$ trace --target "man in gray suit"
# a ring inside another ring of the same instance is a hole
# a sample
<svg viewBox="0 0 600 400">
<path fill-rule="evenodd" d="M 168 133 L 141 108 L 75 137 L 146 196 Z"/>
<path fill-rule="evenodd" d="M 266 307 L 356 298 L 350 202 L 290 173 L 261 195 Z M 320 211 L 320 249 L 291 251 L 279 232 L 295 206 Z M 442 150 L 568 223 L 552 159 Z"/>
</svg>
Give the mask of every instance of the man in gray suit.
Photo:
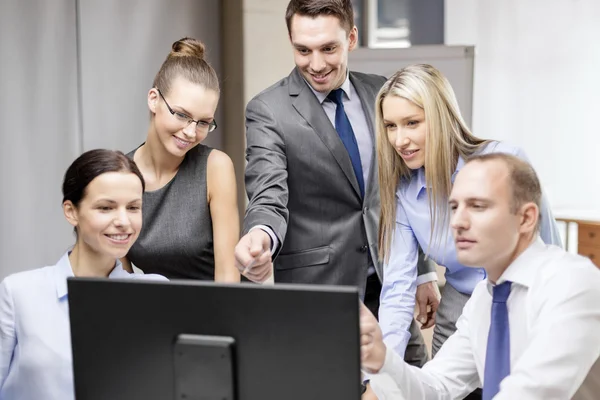
<svg viewBox="0 0 600 400">
<path fill-rule="evenodd" d="M 346 285 L 357 286 L 365 298 L 365 302 L 377 316 L 382 268 L 378 258 L 378 223 L 380 206 L 374 132 L 374 107 L 376 95 L 385 81 L 384 77 L 347 71 L 348 53 L 357 45 L 358 33 L 354 21 L 351 0 L 291 0 L 287 8 L 286 21 L 297 67 L 290 74 L 249 101 L 246 112 L 247 146 L 246 189 L 250 200 L 244 221 L 243 236 L 236 248 L 236 263 L 245 276 L 260 283 L 272 274 L 273 262 L 275 282 Z M 413 320 L 411 331 L 413 338 L 406 353 L 407 362 L 420 366 L 428 359 L 421 335 Z M 430 263 L 422 263 L 420 273 L 431 273 Z"/>
</svg>

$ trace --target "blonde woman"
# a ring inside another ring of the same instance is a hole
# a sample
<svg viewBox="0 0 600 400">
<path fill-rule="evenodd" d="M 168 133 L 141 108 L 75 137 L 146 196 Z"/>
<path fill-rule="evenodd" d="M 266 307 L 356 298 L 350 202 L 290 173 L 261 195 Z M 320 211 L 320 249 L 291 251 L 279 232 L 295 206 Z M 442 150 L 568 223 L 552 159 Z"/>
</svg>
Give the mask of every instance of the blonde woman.
<svg viewBox="0 0 600 400">
<path fill-rule="evenodd" d="M 430 259 L 446 267 L 446 283 L 437 313 L 433 342 L 433 356 L 455 329 L 455 323 L 476 284 L 487 276 L 483 269 L 468 268 L 457 262 L 455 246 L 449 227 L 448 219 L 449 215 L 448 198 L 454 178 L 469 156 L 494 152 L 510 153 L 527 161 L 525 153 L 520 149 L 501 142 L 480 139 L 472 134 L 461 116 L 453 90 L 446 78 L 434 67 L 422 64 L 409 66 L 397 72 L 381 88 L 376 101 L 377 146 L 381 203 L 379 235 L 379 253 L 384 265 L 384 278 L 379 315 L 385 341 L 400 354 L 404 353 L 408 328 L 413 317 L 415 301 L 416 269 L 419 244 Z M 541 237 L 547 243 L 560 245 L 560 237 L 546 200 L 543 199 L 541 211 Z M 470 205 L 475 209 L 484 209 L 487 205 L 474 198 Z M 461 243 L 457 245 L 477 245 L 474 243 Z"/>
</svg>

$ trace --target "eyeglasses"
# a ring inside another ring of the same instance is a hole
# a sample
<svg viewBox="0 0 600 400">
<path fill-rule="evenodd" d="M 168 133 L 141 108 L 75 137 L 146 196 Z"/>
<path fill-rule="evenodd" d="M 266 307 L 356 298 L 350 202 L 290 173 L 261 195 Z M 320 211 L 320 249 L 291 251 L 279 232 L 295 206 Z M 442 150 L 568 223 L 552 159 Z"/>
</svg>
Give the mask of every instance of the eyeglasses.
<svg viewBox="0 0 600 400">
<path fill-rule="evenodd" d="M 157 88 L 159 94 L 165 103 L 170 113 L 179 121 L 185 124 L 188 126 L 193 123 L 196 123 L 196 132 L 198 133 L 213 132 L 217 127 L 216 121 L 214 119 L 210 122 L 199 120 L 194 120 L 190 117 L 184 113 L 176 111 L 172 109 L 159 89 Z"/>
</svg>

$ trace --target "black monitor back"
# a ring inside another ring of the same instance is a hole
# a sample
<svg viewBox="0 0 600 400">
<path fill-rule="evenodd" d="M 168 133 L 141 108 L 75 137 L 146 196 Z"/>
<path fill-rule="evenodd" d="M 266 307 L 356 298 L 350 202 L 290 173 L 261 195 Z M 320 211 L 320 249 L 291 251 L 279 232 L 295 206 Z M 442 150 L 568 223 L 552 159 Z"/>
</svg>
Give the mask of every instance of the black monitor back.
<svg viewBox="0 0 600 400">
<path fill-rule="evenodd" d="M 206 384 L 203 379 L 214 383 L 213 370 L 223 371 L 223 363 L 212 361 L 207 374 L 190 370 L 185 363 L 176 360 L 176 350 L 186 339 L 183 334 L 233 339 L 234 345 L 210 353 L 224 359 L 231 351 L 234 400 L 306 400 L 310 399 L 345 400 L 360 400 L 360 372 L 358 292 L 355 288 L 323 286 L 291 286 L 287 285 L 261 286 L 252 284 L 224 285 L 210 282 L 182 281 L 160 282 L 134 280 L 80 279 L 73 278 L 68 281 L 75 389 L 77 400 L 126 400 L 138 399 L 176 400 L 214 399 L 206 393 L 197 398 L 185 392 L 185 384 Z M 187 370 L 187 382 L 180 381 Z"/>
</svg>

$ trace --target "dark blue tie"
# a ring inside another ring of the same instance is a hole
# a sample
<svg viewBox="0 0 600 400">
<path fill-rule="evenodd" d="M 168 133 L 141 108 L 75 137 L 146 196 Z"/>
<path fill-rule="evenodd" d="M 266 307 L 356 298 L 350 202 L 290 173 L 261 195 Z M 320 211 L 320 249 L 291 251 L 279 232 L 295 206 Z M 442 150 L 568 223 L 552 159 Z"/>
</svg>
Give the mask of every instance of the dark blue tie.
<svg viewBox="0 0 600 400">
<path fill-rule="evenodd" d="M 360 189 L 361 197 L 364 197 L 364 181 L 360 155 L 356 139 L 350 122 L 344 108 L 342 100 L 343 96 L 343 91 L 341 88 L 332 91 L 328 94 L 327 98 L 334 102 L 336 105 L 335 124 L 335 128 L 345 147 L 350 157 L 355 175 Z"/>
<path fill-rule="evenodd" d="M 500 382 L 510 373 L 510 337 L 507 301 L 511 288 L 511 282 L 507 281 L 499 285 L 493 286 L 493 300 L 491 314 L 491 320 L 487 345 L 483 387 L 483 400 L 491 400 L 499 391 Z"/>
</svg>

